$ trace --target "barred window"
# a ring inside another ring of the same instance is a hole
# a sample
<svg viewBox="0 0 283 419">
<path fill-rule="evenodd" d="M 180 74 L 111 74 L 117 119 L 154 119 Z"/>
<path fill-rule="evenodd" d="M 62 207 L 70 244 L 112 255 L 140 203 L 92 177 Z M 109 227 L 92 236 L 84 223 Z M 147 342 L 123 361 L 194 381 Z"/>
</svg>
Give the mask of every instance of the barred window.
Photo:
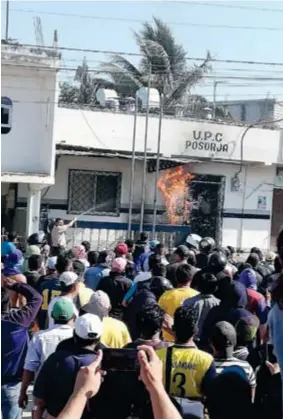
<svg viewBox="0 0 283 419">
<path fill-rule="evenodd" d="M 10 98 L 3 96 L 5 97 L 1 97 L 1 134 L 7 134 L 11 131 L 12 123 L 12 102 Z"/>
<path fill-rule="evenodd" d="M 68 201 L 68 213 L 79 214 L 87 211 L 88 214 L 118 216 L 120 208 L 121 184 L 121 173 L 115 172 L 91 171 L 70 169 L 69 174 Z"/>
</svg>

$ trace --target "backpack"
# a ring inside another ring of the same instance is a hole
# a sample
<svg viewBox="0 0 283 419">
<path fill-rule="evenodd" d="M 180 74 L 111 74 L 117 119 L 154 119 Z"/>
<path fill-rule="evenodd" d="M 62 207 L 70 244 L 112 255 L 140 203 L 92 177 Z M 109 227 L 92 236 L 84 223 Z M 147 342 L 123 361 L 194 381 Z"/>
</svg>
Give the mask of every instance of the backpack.
<svg viewBox="0 0 283 419">
<path fill-rule="evenodd" d="M 167 348 L 165 364 L 165 387 L 166 391 L 170 396 L 171 401 L 175 406 L 181 415 L 183 419 L 204 419 L 204 405 L 199 401 L 191 400 L 187 398 L 184 398 L 170 395 L 171 371 L 172 371 L 172 359 L 173 345 L 172 347 Z"/>
</svg>

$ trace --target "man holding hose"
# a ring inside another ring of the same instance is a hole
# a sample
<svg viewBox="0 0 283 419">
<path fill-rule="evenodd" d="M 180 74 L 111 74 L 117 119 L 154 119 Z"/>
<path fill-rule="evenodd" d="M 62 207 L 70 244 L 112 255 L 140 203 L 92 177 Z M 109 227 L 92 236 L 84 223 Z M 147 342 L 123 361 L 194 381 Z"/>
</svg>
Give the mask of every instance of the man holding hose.
<svg viewBox="0 0 283 419">
<path fill-rule="evenodd" d="M 57 218 L 54 226 L 51 233 L 52 247 L 52 256 L 57 256 L 63 251 L 66 249 L 66 230 L 70 227 L 72 227 L 77 220 L 75 217 L 72 221 L 65 225 L 63 219 L 59 218 Z"/>
</svg>

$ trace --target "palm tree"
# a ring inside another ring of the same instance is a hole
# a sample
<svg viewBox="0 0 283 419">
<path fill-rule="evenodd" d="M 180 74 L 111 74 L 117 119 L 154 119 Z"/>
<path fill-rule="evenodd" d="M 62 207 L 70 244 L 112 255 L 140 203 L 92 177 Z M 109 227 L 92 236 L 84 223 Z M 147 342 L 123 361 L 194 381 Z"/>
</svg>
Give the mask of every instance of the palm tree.
<svg viewBox="0 0 283 419">
<path fill-rule="evenodd" d="M 109 78 L 91 78 L 88 72 L 87 64 L 84 60 L 83 65 L 78 67 L 75 80 L 79 81 L 81 85 L 79 97 L 84 101 L 81 103 L 91 103 L 97 88 L 102 87 L 115 89 L 119 95 L 123 97 L 130 96 L 135 96 L 136 91 L 141 87 L 147 87 L 150 73 L 151 87 L 156 88 L 160 95 L 164 95 L 164 109 L 176 104 L 182 103 L 190 88 L 199 82 L 205 74 L 210 68 L 210 55 L 208 52 L 204 61 L 198 66 L 194 65 L 191 67 L 188 66 L 187 54 L 183 46 L 177 43 L 168 25 L 161 20 L 153 17 L 154 24 L 145 22 L 139 32 L 133 32 L 137 44 L 141 55 L 141 59 L 137 67 L 130 61 L 121 55 L 117 54 L 111 55 L 110 60 L 101 64 L 99 71 L 102 75 L 106 75 Z"/>
<path fill-rule="evenodd" d="M 142 57 L 138 67 L 134 66 L 131 62 L 122 56 L 117 54 L 113 55 L 108 63 L 102 63 L 101 70 L 111 78 L 119 90 L 119 85 L 128 84 L 132 89 L 132 95 L 138 88 L 148 85 L 148 81 L 149 71 L 151 74 L 151 86 L 157 89 L 159 93 L 164 95 L 164 106 L 170 106 L 181 101 L 190 88 L 198 82 L 210 68 L 210 54 L 208 53 L 206 58 L 200 66 L 188 67 L 187 54 L 182 45 L 177 44 L 171 30 L 168 25 L 158 18 L 153 18 L 155 24 L 144 23 L 142 29 L 138 32 L 133 32 Z"/>
</svg>

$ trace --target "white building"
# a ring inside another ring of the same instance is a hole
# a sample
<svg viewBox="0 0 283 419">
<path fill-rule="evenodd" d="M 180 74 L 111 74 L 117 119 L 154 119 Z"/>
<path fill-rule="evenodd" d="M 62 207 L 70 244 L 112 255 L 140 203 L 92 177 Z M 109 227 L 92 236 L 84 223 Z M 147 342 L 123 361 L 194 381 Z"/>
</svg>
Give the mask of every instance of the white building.
<svg viewBox="0 0 283 419">
<path fill-rule="evenodd" d="M 54 109 L 56 98 L 57 72 L 59 65 L 59 54 L 54 50 L 45 50 L 34 48 L 25 48 L 20 45 L 3 43 L 1 54 L 2 87 L 1 100 L 1 150 L 2 154 L 1 181 L 1 204 L 2 224 L 10 229 L 17 226 L 15 214 L 17 206 L 17 194 L 20 187 L 24 185 L 26 191 L 27 209 L 27 217 L 21 221 L 25 224 L 22 228 L 29 234 L 38 230 L 41 189 L 54 184 L 55 150 L 55 144 L 53 134 Z"/>
<path fill-rule="evenodd" d="M 283 118 L 283 103 L 273 98 L 263 98 L 265 99 L 243 100 L 236 100 L 218 101 L 217 104 L 223 106 L 231 115 L 233 119 L 237 122 L 249 123 L 253 123 L 264 122 Z M 277 123 L 279 127 L 283 127 L 283 121 Z"/>
<path fill-rule="evenodd" d="M 248 248 L 255 245 L 264 249 L 269 248 L 283 223 L 283 191 L 278 187 L 283 185 L 277 175 L 283 166 L 283 136 L 279 129 L 249 129 L 245 126 L 221 124 L 212 122 L 169 118 L 164 117 L 162 125 L 161 148 L 161 169 L 184 164 L 184 170 L 193 174 L 194 178 L 189 186 L 194 200 L 200 203 L 189 221 L 193 232 L 215 237 L 225 245 Z M 91 209 L 88 213 L 79 218 L 76 229 L 71 229 L 69 233 L 81 241 L 80 233 L 84 230 L 84 239 L 89 239 L 97 243 L 111 242 L 123 236 L 127 228 L 129 208 L 129 199 L 133 126 L 134 116 L 127 114 L 59 108 L 55 109 L 54 139 L 57 145 L 55 172 L 55 185 L 47 188 L 42 193 L 42 203 L 48 206 L 49 217 L 59 217 L 69 220 Z M 146 213 L 144 229 L 151 230 L 154 194 L 156 153 L 158 133 L 158 117 L 150 116 L 148 134 L 148 159 L 146 189 Z M 144 140 L 145 116 L 138 116 L 136 144 L 137 159 L 135 172 L 133 229 L 139 229 L 143 165 L 142 157 Z M 21 183 L 18 188 L 16 218 L 18 229 L 23 225 L 21 221 L 24 217 L 28 193 L 27 185 Z M 174 231 L 180 227 L 166 225 L 166 217 L 163 197 L 158 192 L 158 229 L 162 231 Z M 235 188 L 238 179 L 240 183 L 239 187 Z"/>
</svg>

